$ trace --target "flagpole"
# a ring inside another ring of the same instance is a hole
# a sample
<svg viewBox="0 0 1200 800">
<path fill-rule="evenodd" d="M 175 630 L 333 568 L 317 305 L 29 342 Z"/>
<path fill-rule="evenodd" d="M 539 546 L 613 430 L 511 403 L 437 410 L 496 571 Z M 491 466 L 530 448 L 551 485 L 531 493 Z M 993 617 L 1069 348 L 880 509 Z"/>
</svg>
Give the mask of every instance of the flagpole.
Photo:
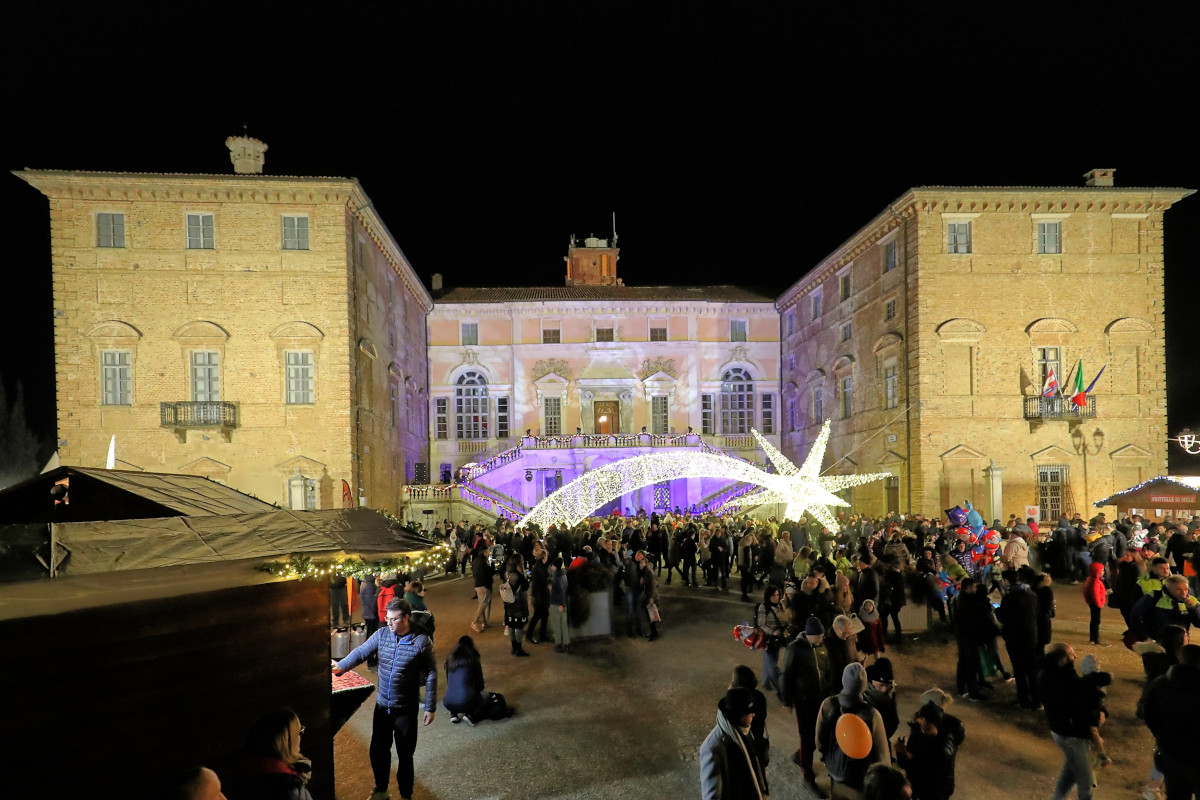
<svg viewBox="0 0 1200 800">
<path fill-rule="evenodd" d="M 1072 369 L 1072 373 L 1069 373 L 1065 380 L 1059 381 L 1058 391 L 1058 395 L 1061 399 L 1064 396 L 1062 391 L 1063 387 L 1069 383 L 1070 377 L 1074 372 L 1074 366 Z"/>
</svg>

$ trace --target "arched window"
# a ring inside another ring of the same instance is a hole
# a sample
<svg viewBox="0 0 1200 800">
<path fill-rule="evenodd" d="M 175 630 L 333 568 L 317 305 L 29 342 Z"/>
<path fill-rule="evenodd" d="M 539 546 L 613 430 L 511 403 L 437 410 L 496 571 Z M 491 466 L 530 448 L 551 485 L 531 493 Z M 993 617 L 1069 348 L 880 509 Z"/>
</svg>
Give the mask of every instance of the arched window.
<svg viewBox="0 0 1200 800">
<path fill-rule="evenodd" d="M 721 395 L 722 423 L 722 434 L 747 434 L 754 425 L 754 382 L 743 368 L 734 368 L 725 372 L 722 378 Z"/>
<path fill-rule="evenodd" d="M 488 400 L 486 379 L 479 372 L 469 371 L 460 376 L 456 382 L 455 393 L 456 428 L 458 439 L 476 440 L 488 438 Z"/>
</svg>

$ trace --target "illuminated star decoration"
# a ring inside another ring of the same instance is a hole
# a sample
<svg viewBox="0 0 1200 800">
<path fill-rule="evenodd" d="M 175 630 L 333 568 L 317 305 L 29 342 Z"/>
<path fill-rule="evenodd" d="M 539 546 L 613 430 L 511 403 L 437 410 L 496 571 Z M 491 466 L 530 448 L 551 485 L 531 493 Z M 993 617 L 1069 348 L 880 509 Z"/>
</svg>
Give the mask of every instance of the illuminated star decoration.
<svg viewBox="0 0 1200 800">
<path fill-rule="evenodd" d="M 764 473 L 762 480 L 754 481 L 763 487 L 737 498 L 728 505 L 742 508 L 765 503 L 781 503 L 786 505 L 784 517 L 797 521 L 806 511 L 831 531 L 840 528 L 831 508 L 851 505 L 834 493 L 840 490 L 891 477 L 890 473 L 882 473 L 820 477 L 819 472 L 830 434 L 830 421 L 826 420 L 802 466 L 798 468 L 759 434 L 757 430 L 751 429 L 751 433 L 776 469 L 776 474 Z"/>
</svg>

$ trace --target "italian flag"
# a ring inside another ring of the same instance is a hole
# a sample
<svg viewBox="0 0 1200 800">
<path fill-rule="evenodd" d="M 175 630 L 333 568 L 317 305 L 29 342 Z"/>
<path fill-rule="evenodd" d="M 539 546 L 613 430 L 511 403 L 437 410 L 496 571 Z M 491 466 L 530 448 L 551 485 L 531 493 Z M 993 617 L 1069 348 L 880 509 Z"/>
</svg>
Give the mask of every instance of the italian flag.
<svg viewBox="0 0 1200 800">
<path fill-rule="evenodd" d="M 1085 408 L 1087 393 L 1084 387 L 1082 368 L 1082 360 L 1080 359 L 1078 367 L 1075 374 L 1074 387 L 1074 391 L 1070 397 L 1073 404 L 1079 408 Z"/>
</svg>

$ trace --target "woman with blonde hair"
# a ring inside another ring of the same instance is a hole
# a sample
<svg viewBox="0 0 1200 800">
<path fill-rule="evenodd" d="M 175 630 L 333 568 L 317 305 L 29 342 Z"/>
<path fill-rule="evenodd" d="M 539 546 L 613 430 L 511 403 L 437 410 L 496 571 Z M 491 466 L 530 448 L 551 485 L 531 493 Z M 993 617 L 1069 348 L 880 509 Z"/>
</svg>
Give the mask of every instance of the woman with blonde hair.
<svg viewBox="0 0 1200 800">
<path fill-rule="evenodd" d="M 225 793 L 229 800 L 313 800 L 306 787 L 311 771 L 311 763 L 300 751 L 300 739 L 305 729 L 295 712 L 289 708 L 283 708 L 261 717 L 247 735 L 244 748 Z"/>
</svg>

